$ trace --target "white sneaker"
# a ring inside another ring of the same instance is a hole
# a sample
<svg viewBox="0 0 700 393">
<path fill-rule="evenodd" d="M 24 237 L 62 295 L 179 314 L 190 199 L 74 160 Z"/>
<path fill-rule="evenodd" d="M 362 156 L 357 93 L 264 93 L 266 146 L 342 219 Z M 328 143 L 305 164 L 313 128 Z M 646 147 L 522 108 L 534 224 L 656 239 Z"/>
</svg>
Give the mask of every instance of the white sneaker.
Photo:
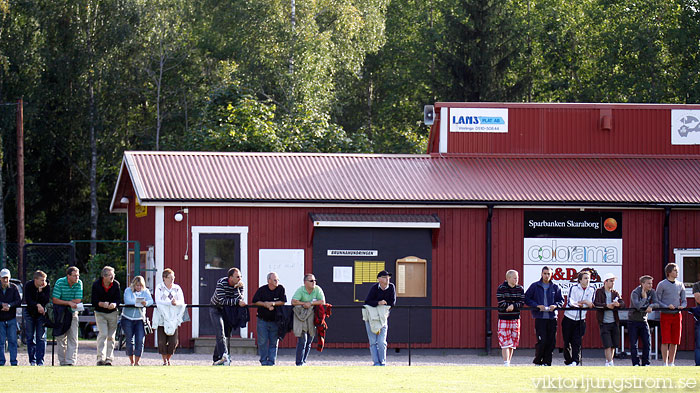
<svg viewBox="0 0 700 393">
<path fill-rule="evenodd" d="M 669 366 L 671 367 L 675 367 L 675 363 L 670 363 Z"/>
<path fill-rule="evenodd" d="M 572 363 L 567 366 L 578 366 L 577 362 L 572 362 Z"/>
<path fill-rule="evenodd" d="M 611 366 L 610 362 L 606 361 L 605 363 L 605 367 L 607 367 Z"/>
<path fill-rule="evenodd" d="M 510 366 L 510 362 L 508 361 L 504 361 L 504 365 L 505 367 L 509 367 Z"/>
<path fill-rule="evenodd" d="M 229 363 L 228 355 L 226 354 L 224 354 L 222 358 L 213 363 L 214 366 L 228 365 Z"/>
</svg>

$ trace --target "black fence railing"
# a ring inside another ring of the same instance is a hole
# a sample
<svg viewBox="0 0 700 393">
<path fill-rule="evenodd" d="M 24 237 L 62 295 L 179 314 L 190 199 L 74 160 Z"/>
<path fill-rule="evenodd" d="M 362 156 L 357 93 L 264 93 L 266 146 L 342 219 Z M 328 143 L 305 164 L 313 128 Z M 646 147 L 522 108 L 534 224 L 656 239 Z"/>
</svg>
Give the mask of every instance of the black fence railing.
<svg viewBox="0 0 700 393">
<path fill-rule="evenodd" d="M 413 343 L 411 331 L 412 319 L 412 310 L 420 309 L 441 310 L 483 311 L 498 311 L 499 307 L 479 306 L 445 306 L 423 305 L 394 305 L 392 309 L 407 309 L 407 337 L 408 365 L 410 366 L 412 362 L 412 345 Z M 559 311 L 573 310 L 578 311 L 587 311 L 608 310 L 602 307 L 584 308 L 561 307 L 554 310 Z M 340 309 L 362 309 L 364 306 L 360 304 L 346 305 L 334 305 L 332 305 L 333 310 Z M 211 304 L 187 304 L 185 308 L 201 308 L 218 307 Z M 654 308 L 653 312 L 666 311 L 688 311 L 689 309 Z M 52 336 L 51 344 L 52 346 L 52 365 L 54 365 L 54 355 L 55 337 Z M 616 311 L 641 311 L 634 308 L 617 308 Z M 521 309 L 521 313 L 529 312 L 538 309 L 529 307 L 525 307 Z M 84 309 L 90 309 L 94 308 L 92 304 L 83 304 Z M 120 305 L 119 308 L 131 308 L 137 306 L 131 305 Z M 250 309 L 255 309 L 260 306 L 249 305 L 245 306 Z M 484 348 L 488 353 L 491 348 Z M 22 305 L 17 308 L 23 308 L 27 305 Z M 154 308 L 157 306 L 153 305 L 147 308 Z"/>
</svg>

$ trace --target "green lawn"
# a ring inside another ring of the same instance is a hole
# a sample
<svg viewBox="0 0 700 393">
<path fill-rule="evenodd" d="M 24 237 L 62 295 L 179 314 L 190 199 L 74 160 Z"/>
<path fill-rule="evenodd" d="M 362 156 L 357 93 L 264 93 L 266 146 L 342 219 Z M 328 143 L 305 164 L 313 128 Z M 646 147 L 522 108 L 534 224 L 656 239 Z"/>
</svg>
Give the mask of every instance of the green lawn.
<svg viewBox="0 0 700 393">
<path fill-rule="evenodd" d="M 0 371 L 0 391 L 25 392 L 162 392 L 349 392 L 381 393 L 394 391 L 431 392 L 450 391 L 459 392 L 588 391 L 620 392 L 677 391 L 694 392 L 700 390 L 700 368 L 692 367 L 617 367 L 613 368 L 595 367 L 519 367 L 481 366 L 355 367 L 236 367 L 187 366 L 117 367 L 92 367 L 3 367 Z"/>
</svg>

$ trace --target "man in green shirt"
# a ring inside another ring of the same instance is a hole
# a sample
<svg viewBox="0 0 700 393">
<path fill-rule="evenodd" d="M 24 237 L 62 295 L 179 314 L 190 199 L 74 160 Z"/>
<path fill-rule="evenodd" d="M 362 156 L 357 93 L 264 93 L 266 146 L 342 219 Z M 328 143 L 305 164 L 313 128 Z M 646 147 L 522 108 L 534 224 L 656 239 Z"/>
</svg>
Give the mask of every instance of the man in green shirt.
<svg viewBox="0 0 700 393">
<path fill-rule="evenodd" d="M 70 329 L 61 336 L 56 337 L 58 348 L 58 358 L 61 366 L 71 366 L 75 364 L 77 360 L 78 346 L 78 330 L 79 322 L 78 311 L 82 310 L 83 285 L 80 279 L 79 268 L 72 266 L 66 270 L 66 276 L 59 279 L 55 282 L 52 294 L 52 300 L 55 305 L 71 307 L 72 318 Z"/>
<path fill-rule="evenodd" d="M 325 304 L 325 297 L 322 289 L 316 285 L 316 280 L 314 274 L 306 274 L 304 277 L 304 285 L 298 288 L 292 297 L 291 304 L 295 306 L 294 331 L 296 336 L 298 337 L 296 351 L 296 365 L 301 366 L 305 364 L 315 333 L 313 326 L 313 319 L 314 317 L 313 306 Z"/>
</svg>

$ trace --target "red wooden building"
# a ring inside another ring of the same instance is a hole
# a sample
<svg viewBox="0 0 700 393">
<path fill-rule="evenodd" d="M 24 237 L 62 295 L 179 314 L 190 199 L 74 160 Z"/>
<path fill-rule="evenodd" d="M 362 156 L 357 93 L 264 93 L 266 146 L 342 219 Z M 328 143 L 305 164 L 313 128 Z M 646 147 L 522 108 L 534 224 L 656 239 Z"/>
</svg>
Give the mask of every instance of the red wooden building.
<svg viewBox="0 0 700 393">
<path fill-rule="evenodd" d="M 249 299 L 271 269 L 277 271 L 289 297 L 302 283 L 302 273 L 313 271 L 331 304 L 359 304 L 379 269 L 393 271 L 401 305 L 470 306 L 495 305 L 495 291 L 508 269 L 517 269 L 526 288 L 544 263 L 560 269 L 558 279 L 565 284 L 575 270 L 591 265 L 600 272 L 613 271 L 620 277 L 616 285 L 627 301 L 642 274 L 651 274 L 659 283 L 665 262 L 679 261 L 685 283 L 697 281 L 700 262 L 700 105 L 449 103 L 436 103 L 428 151 L 426 155 L 388 155 L 267 153 L 125 152 L 110 211 L 127 214 L 128 240 L 138 240 L 148 252 L 149 284 L 159 280 L 163 268 L 173 268 L 190 304 L 207 304 L 216 279 L 230 266 L 240 266 L 247 283 Z M 495 312 L 456 310 L 415 311 L 412 315 L 411 339 L 415 347 L 444 348 L 496 348 Z M 329 320 L 329 347 L 367 347 L 359 310 L 341 310 Z M 182 345 L 191 347 L 193 338 L 210 334 L 207 313 L 192 309 L 192 321 L 179 331 Z M 402 347 L 407 340 L 407 309 L 392 312 L 389 336 L 390 346 Z M 529 313 L 524 313 L 521 346 L 534 347 L 534 327 Z M 587 347 L 600 347 L 594 316 L 589 314 L 589 328 L 583 345 Z M 692 321 L 686 314 L 681 349 L 694 348 Z M 249 336 L 255 329 L 255 318 L 241 335 Z M 571 227 L 566 231 L 549 230 L 558 223 Z M 294 345 L 292 337 L 283 344 Z"/>
</svg>

